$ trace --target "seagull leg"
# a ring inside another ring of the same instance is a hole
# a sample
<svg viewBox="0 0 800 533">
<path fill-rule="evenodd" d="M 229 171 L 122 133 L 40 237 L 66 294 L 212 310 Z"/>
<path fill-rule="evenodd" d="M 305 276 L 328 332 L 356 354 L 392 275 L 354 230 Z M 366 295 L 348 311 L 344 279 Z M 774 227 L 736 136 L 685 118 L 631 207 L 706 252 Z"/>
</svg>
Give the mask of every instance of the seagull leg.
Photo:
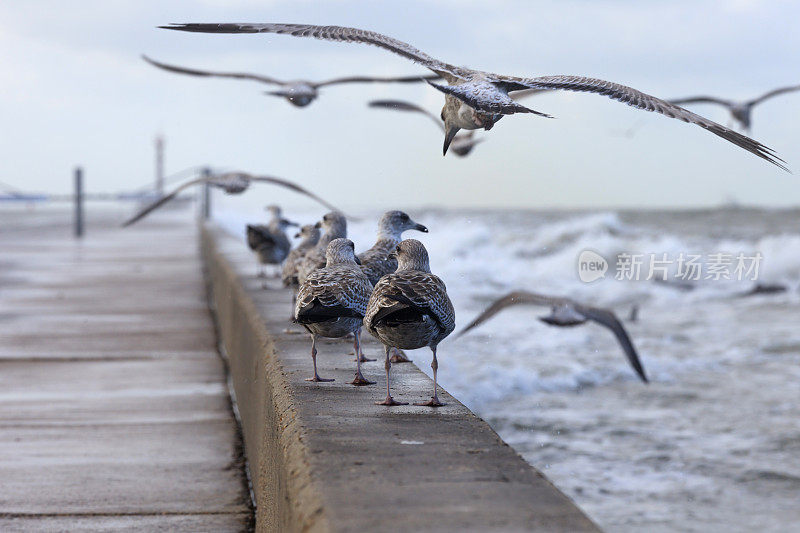
<svg viewBox="0 0 800 533">
<path fill-rule="evenodd" d="M 361 358 L 357 356 L 356 360 L 357 364 L 357 371 L 355 375 L 354 380 L 349 383 L 356 386 L 361 386 L 375 384 L 375 382 L 370 381 L 364 378 L 361 372 Z M 359 330 L 355 332 L 354 337 L 354 350 L 356 354 L 361 354 L 360 337 L 360 327 Z"/>
<path fill-rule="evenodd" d="M 416 403 L 413 405 L 434 407 L 438 407 L 446 405 L 438 400 L 437 389 L 437 377 L 438 363 L 436 353 L 437 350 L 436 347 L 432 347 L 433 357 L 431 367 L 433 371 L 434 389 L 434 393 L 432 397 L 428 402 L 424 402 Z"/>
<path fill-rule="evenodd" d="M 371 359 L 366 357 L 363 353 L 364 352 L 360 349 L 360 345 L 359 343 L 359 347 L 354 353 L 358 354 L 357 360 L 360 362 L 371 362 L 375 361 L 375 359 Z M 358 331 L 355 335 L 356 336 L 360 335 L 361 329 L 360 327 Z"/>
<path fill-rule="evenodd" d="M 312 334 L 312 343 L 311 354 L 313 363 L 314 371 L 314 378 L 306 378 L 306 381 L 321 382 L 331 382 L 335 380 L 333 379 L 320 378 L 317 372 L 316 357 L 317 353 L 316 346 L 316 334 Z"/>
<path fill-rule="evenodd" d="M 390 359 L 391 363 L 411 363 L 412 361 L 406 355 L 404 351 L 394 347 L 392 349 L 392 355 Z"/>
<path fill-rule="evenodd" d="M 394 406 L 401 405 L 407 405 L 407 402 L 398 402 L 393 399 L 390 393 L 390 372 L 391 364 L 389 355 L 391 347 L 385 344 L 385 359 L 386 381 L 386 389 L 387 395 L 384 401 L 380 402 L 374 402 L 378 405 Z"/>
</svg>

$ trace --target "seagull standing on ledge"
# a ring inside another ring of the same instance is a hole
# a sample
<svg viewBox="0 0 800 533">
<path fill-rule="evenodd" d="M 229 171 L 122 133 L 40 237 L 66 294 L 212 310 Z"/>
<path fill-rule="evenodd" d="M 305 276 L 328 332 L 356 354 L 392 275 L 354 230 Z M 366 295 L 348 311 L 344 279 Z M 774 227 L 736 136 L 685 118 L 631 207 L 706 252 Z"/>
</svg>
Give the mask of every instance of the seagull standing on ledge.
<svg viewBox="0 0 800 533">
<path fill-rule="evenodd" d="M 253 182 L 258 182 L 274 184 L 294 191 L 309 197 L 330 209 L 337 210 L 334 206 L 318 196 L 293 182 L 283 179 L 270 176 L 254 175 L 242 172 L 230 172 L 226 173 L 199 178 L 183 183 L 170 193 L 145 207 L 121 225 L 124 227 L 128 226 L 140 220 L 156 209 L 175 198 L 183 191 L 192 186 L 205 183 L 221 189 L 228 194 L 240 194 L 247 190 Z"/>
<path fill-rule="evenodd" d="M 780 88 L 770 91 L 756 98 L 744 101 L 733 101 L 710 96 L 700 96 L 670 100 L 670 103 L 678 105 L 700 103 L 709 103 L 721 105 L 727 108 L 731 114 L 733 119 L 737 122 L 745 132 L 749 132 L 751 127 L 751 111 L 754 106 L 766 100 L 779 95 L 800 90 L 800 85 L 794 85 Z"/>
<path fill-rule="evenodd" d="M 416 230 L 427 234 L 428 230 L 424 225 L 416 223 L 405 212 L 395 210 L 386 212 L 379 221 L 378 237 L 376 243 L 369 249 L 357 255 L 361 265 L 361 267 L 373 286 L 385 275 L 395 272 L 397 268 L 397 260 L 394 254 L 396 246 L 402 241 L 402 233 L 407 230 Z M 411 362 L 402 350 L 394 349 L 391 359 L 391 363 L 402 363 Z"/>
<path fill-rule="evenodd" d="M 314 368 L 314 376 L 307 381 L 325 382 L 334 380 L 322 378 L 318 375 L 316 361 L 316 337 L 340 338 L 352 333 L 354 337 L 354 348 L 356 354 L 360 353 L 360 331 L 372 288 L 371 284 L 358 265 L 355 255 L 353 242 L 341 237 L 330 242 L 327 248 L 327 261 L 326 266 L 311 273 L 301 285 L 297 298 L 294 315 L 296 321 L 308 330 L 312 338 L 311 354 Z M 361 372 L 361 360 L 356 356 L 357 369 L 352 385 L 367 385 L 375 383 L 365 379 Z"/>
<path fill-rule="evenodd" d="M 301 242 L 295 248 L 290 251 L 283 268 L 282 275 L 282 282 L 285 287 L 295 287 L 298 285 L 297 272 L 299 265 L 306 253 L 317 245 L 320 235 L 320 231 L 318 225 L 308 224 L 301 227 L 299 232 L 295 236 L 295 238 L 302 238 Z"/>
<path fill-rule="evenodd" d="M 562 90 L 597 93 L 646 111 L 652 111 L 687 122 L 695 124 L 788 171 L 771 149 L 754 140 L 675 105 L 632 88 L 612 82 L 579 76 L 561 75 L 531 78 L 502 75 L 452 65 L 434 58 L 406 43 L 376 32 L 350 27 L 269 23 L 259 24 L 239 23 L 201 24 L 175 24 L 161 27 L 166 29 L 207 33 L 276 33 L 334 41 L 357 42 L 378 46 L 428 68 L 447 81 L 448 85 L 427 82 L 445 95 L 445 104 L 441 112 L 445 127 L 444 153 L 459 130 L 489 129 L 504 116 L 517 113 L 529 113 L 545 117 L 550 115 L 533 110 L 514 101 L 508 93 L 529 89 Z"/>
<path fill-rule="evenodd" d="M 328 245 L 335 239 L 347 237 L 347 224 L 345 216 L 339 212 L 333 211 L 324 215 L 322 221 L 317 223 L 324 232 L 320 238 L 316 246 L 310 249 L 305 255 L 299 265 L 297 271 L 297 277 L 299 284 L 303 284 L 308 276 L 316 269 L 324 267 L 326 263 Z"/>
<path fill-rule="evenodd" d="M 455 329 L 455 312 L 442 280 L 430 272 L 428 253 L 422 243 L 413 239 L 407 239 L 397 244 L 395 252 L 398 263 L 397 271 L 382 277 L 375 287 L 369 300 L 364 320 L 367 330 L 385 345 L 386 399 L 377 404 L 391 406 L 404 404 L 393 399 L 390 390 L 390 351 L 392 347 L 404 349 L 415 349 L 427 346 L 434 352 L 431 367 L 433 371 L 434 391 L 430 401 L 416 404 L 433 407 L 442 406 L 437 394 L 437 345 Z"/>
<path fill-rule="evenodd" d="M 246 225 L 246 231 L 248 246 L 256 255 L 258 263 L 258 277 L 266 277 L 263 266 L 270 264 L 279 266 L 287 258 L 291 245 L 285 233 L 286 228 L 299 225 L 284 218 L 283 219 L 281 207 L 272 204 L 266 208 L 273 216 L 267 225 Z"/>
<path fill-rule="evenodd" d="M 251 80 L 267 84 L 278 85 L 279 89 L 265 92 L 269 95 L 282 97 L 297 107 L 305 107 L 318 97 L 318 89 L 324 86 L 339 84 L 354 83 L 415 83 L 427 80 L 435 80 L 440 78 L 436 75 L 392 77 L 381 77 L 357 76 L 336 78 L 317 82 L 304 80 L 284 81 L 269 77 L 250 73 L 220 72 L 193 69 L 171 65 L 159 62 L 142 55 L 142 59 L 156 67 L 168 71 L 183 74 L 204 77 L 216 77 Z"/>
<path fill-rule="evenodd" d="M 622 324 L 613 312 L 608 309 L 587 306 L 566 298 L 554 297 L 523 291 L 514 291 L 498 299 L 494 302 L 458 334 L 459 337 L 488 320 L 496 314 L 508 307 L 515 305 L 532 305 L 550 307 L 552 314 L 538 318 L 544 323 L 555 326 L 566 327 L 581 325 L 591 320 L 610 329 L 614 334 L 622 347 L 630 364 L 643 382 L 647 383 L 648 379 L 632 342 Z"/>
</svg>

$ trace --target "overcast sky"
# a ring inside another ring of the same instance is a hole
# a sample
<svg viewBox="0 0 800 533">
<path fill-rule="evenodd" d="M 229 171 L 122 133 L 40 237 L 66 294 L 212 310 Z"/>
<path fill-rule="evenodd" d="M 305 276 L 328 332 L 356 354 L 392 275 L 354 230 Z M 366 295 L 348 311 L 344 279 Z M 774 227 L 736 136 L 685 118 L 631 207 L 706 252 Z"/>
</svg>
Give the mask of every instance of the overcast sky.
<svg viewBox="0 0 800 533">
<path fill-rule="evenodd" d="M 6 0 L 0 4 L 0 180 L 27 190 L 65 191 L 73 166 L 84 165 L 90 191 L 118 191 L 153 179 L 153 137 L 160 132 L 167 138 L 167 173 L 204 163 L 295 179 L 343 206 L 410 207 L 425 205 L 567 207 L 715 205 L 732 198 L 746 204 L 797 205 L 800 193 L 800 92 L 777 98 L 755 109 L 752 136 L 776 150 L 796 174 L 790 175 L 698 127 L 640 111 L 595 95 L 562 93 L 531 97 L 525 104 L 557 117 L 555 121 L 528 115 L 506 117 L 489 132 L 477 133 L 486 139 L 467 159 L 441 155 L 442 134 L 424 117 L 366 109 L 370 98 L 402 97 L 421 104 L 438 115 L 444 97 L 429 86 L 364 85 L 324 87 L 319 99 L 304 109 L 261 93 L 268 87 L 252 82 L 179 76 L 154 69 L 139 58 L 141 52 L 161 61 L 199 68 L 244 70 L 284 78 L 320 79 L 353 74 L 393 75 L 426 73 L 421 67 L 378 48 L 277 35 L 208 35 L 158 30 L 154 26 L 172 22 L 293 22 L 355 26 L 383 32 L 449 62 L 513 75 L 581 74 L 619 82 L 664 98 L 703 94 L 745 99 L 782 85 L 800 83 L 800 8 L 796 2 L 746 0 L 650 2 L 619 0 L 377 2 L 373 1 L 206 0 L 191 2 L 152 0 Z M 699 105 L 692 109 L 726 125 L 729 119 L 725 109 Z M 262 189 L 246 203 L 284 197 Z M 623 133 L 633 125 L 639 126 L 631 139 Z"/>
</svg>

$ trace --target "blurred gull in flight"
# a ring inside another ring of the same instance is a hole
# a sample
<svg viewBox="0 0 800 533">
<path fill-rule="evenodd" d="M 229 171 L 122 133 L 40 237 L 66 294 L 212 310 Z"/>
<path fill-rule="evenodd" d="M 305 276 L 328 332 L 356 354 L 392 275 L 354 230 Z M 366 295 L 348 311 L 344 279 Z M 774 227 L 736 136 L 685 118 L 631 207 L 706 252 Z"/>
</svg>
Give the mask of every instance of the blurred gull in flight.
<svg viewBox="0 0 800 533">
<path fill-rule="evenodd" d="M 433 120 L 436 125 L 445 133 L 444 123 L 431 113 L 425 109 L 415 104 L 400 100 L 374 100 L 369 102 L 368 107 L 389 109 L 399 111 L 414 112 L 422 114 Z M 478 143 L 486 139 L 474 138 L 474 131 L 470 131 L 469 133 L 456 135 L 451 142 L 450 146 L 450 150 L 459 156 L 463 157 L 469 154 Z"/>
<path fill-rule="evenodd" d="M 227 173 L 198 178 L 183 183 L 170 193 L 150 204 L 123 223 L 123 227 L 133 224 L 146 216 L 151 212 L 175 198 L 183 191 L 192 186 L 205 183 L 221 189 L 228 194 L 240 194 L 247 190 L 253 182 L 268 183 L 284 187 L 309 197 L 330 209 L 337 209 L 323 199 L 300 186 L 288 180 L 269 176 L 254 175 L 242 172 L 229 172 Z"/>
<path fill-rule="evenodd" d="M 766 100 L 779 95 L 800 90 L 800 85 L 794 85 L 780 88 L 770 91 L 756 98 L 744 101 L 733 101 L 710 96 L 699 96 L 670 100 L 670 103 L 678 105 L 700 103 L 709 103 L 721 105 L 727 108 L 731 114 L 733 119 L 738 123 L 744 131 L 749 132 L 751 127 L 751 111 L 754 106 Z"/>
<path fill-rule="evenodd" d="M 642 381 L 646 383 L 648 379 L 632 342 L 622 324 L 613 312 L 608 309 L 587 306 L 567 298 L 554 297 L 523 291 L 514 291 L 498 299 L 494 302 L 457 335 L 460 336 L 483 323 L 507 307 L 518 305 L 531 305 L 551 307 L 551 314 L 539 318 L 542 322 L 556 326 L 565 327 L 581 325 L 591 320 L 610 329 L 614 334 L 624 351 L 629 362 Z"/>
<path fill-rule="evenodd" d="M 266 94 L 287 98 L 289 102 L 298 107 L 305 107 L 318 97 L 318 88 L 325 86 L 338 84 L 355 83 L 415 83 L 430 80 L 440 79 L 437 75 L 390 77 L 353 76 L 337 78 L 316 82 L 304 80 L 284 81 L 261 75 L 248 73 L 220 72 L 186 68 L 158 62 L 142 54 L 143 59 L 155 67 L 172 72 L 189 75 L 204 77 L 217 77 L 250 80 L 280 86 L 277 90 L 267 91 Z"/>
</svg>

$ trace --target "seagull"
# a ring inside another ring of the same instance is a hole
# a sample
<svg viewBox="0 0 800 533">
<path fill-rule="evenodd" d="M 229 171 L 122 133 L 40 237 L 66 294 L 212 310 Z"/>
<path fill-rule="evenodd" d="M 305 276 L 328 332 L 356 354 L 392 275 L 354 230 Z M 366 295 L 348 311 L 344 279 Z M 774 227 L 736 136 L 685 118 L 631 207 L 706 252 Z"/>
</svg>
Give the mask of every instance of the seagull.
<svg viewBox="0 0 800 533">
<path fill-rule="evenodd" d="M 363 323 L 369 332 L 383 343 L 385 348 L 386 398 L 377 404 L 391 406 L 405 404 L 392 399 L 390 388 L 390 352 L 392 347 L 404 349 L 415 349 L 427 346 L 434 352 L 431 367 L 433 371 L 434 391 L 430 401 L 414 404 L 435 407 L 442 406 L 437 394 L 437 345 L 455 329 L 455 312 L 442 280 L 430 272 L 428 253 L 422 243 L 412 238 L 399 243 L 395 249 L 398 267 L 396 272 L 384 276 L 375 286 L 369 301 Z"/>
<path fill-rule="evenodd" d="M 332 211 L 324 215 L 321 221 L 317 223 L 317 227 L 323 229 L 324 233 L 319 239 L 315 247 L 311 248 L 305 255 L 299 265 L 297 271 L 297 278 L 300 285 L 304 284 L 307 277 L 310 273 L 317 269 L 325 266 L 328 246 L 332 241 L 338 238 L 346 238 L 347 234 L 347 224 L 345 216 L 337 211 Z"/>
<path fill-rule="evenodd" d="M 588 306 L 567 298 L 547 296 L 526 291 L 514 291 L 498 299 L 494 302 L 458 334 L 459 337 L 487 320 L 507 307 L 522 304 L 551 307 L 551 314 L 538 318 L 543 322 L 550 325 L 564 327 L 581 325 L 591 320 L 610 329 L 614 334 L 622 347 L 630 364 L 643 382 L 647 383 L 648 379 L 631 340 L 622 324 L 613 312 L 608 309 Z"/>
<path fill-rule="evenodd" d="M 122 224 L 123 227 L 129 226 L 143 218 L 151 212 L 175 198 L 184 190 L 192 186 L 205 183 L 221 189 L 228 194 L 240 194 L 247 190 L 253 182 L 269 183 L 281 186 L 310 197 L 326 207 L 336 210 L 334 206 L 318 196 L 293 182 L 280 178 L 270 176 L 254 175 L 237 171 L 203 177 L 190 180 L 182 184 L 170 193 L 148 205 Z"/>
<path fill-rule="evenodd" d="M 268 91 L 264 94 L 282 97 L 297 107 L 305 107 L 318 97 L 318 89 L 324 86 L 349 83 L 414 83 L 429 80 L 435 80 L 441 78 L 437 75 L 417 76 L 387 77 L 357 76 L 337 78 L 316 82 L 304 80 L 284 81 L 262 75 L 247 73 L 225 72 L 218 72 L 193 69 L 162 63 L 142 55 L 143 59 L 155 67 L 172 72 L 189 75 L 205 77 L 218 77 L 250 80 L 280 86 L 278 90 Z"/>
<path fill-rule="evenodd" d="M 294 236 L 302 239 L 298 246 L 290 251 L 284 263 L 282 274 L 282 281 L 284 286 L 289 287 L 297 286 L 299 283 L 297 279 L 297 269 L 305 254 L 319 242 L 320 232 L 318 225 L 308 224 L 301 227 L 299 232 Z"/>
<path fill-rule="evenodd" d="M 416 230 L 427 234 L 428 229 L 423 225 L 412 220 L 409 215 L 401 211 L 395 210 L 384 213 L 379 222 L 377 240 L 371 248 L 357 255 L 362 269 L 374 286 L 384 275 L 395 272 L 397 268 L 397 259 L 393 255 L 396 247 L 402 240 L 402 232 L 409 230 Z"/>
<path fill-rule="evenodd" d="M 429 232 L 426 227 L 413 221 L 408 214 L 397 210 L 385 212 L 379 221 L 378 237 L 376 243 L 369 249 L 357 255 L 360 261 L 362 270 L 367 276 L 373 286 L 385 275 L 395 272 L 397 268 L 397 261 L 393 254 L 397 245 L 401 242 L 403 232 L 407 230 L 415 230 L 425 233 Z M 402 350 L 393 349 L 391 363 L 401 363 L 412 362 Z"/>
<path fill-rule="evenodd" d="M 334 381 L 319 377 L 316 362 L 316 340 L 318 336 L 330 338 L 340 338 L 352 333 L 354 337 L 354 348 L 356 354 L 360 353 L 360 333 L 362 322 L 372 290 L 372 286 L 366 276 L 361 270 L 356 260 L 353 241 L 343 238 L 338 238 L 331 241 L 327 248 L 327 259 L 325 267 L 316 270 L 301 284 L 294 311 L 295 320 L 311 334 L 312 342 L 311 354 L 314 368 L 314 376 L 307 381 L 323 382 Z M 365 379 L 361 372 L 361 359 L 356 356 L 357 368 L 354 380 L 350 383 L 354 385 L 367 385 L 375 383 Z"/>
<path fill-rule="evenodd" d="M 374 100 L 369 102 L 368 107 L 389 109 L 399 111 L 415 112 L 420 113 L 430 118 L 445 133 L 444 123 L 431 113 L 425 109 L 415 104 L 400 100 Z M 454 137 L 450 145 L 450 150 L 459 156 L 463 157 L 469 154 L 476 145 L 486 139 L 474 138 L 474 131 L 470 131 L 466 134 L 459 134 Z"/>
<path fill-rule="evenodd" d="M 793 85 L 780 88 L 770 91 L 756 98 L 744 101 L 733 101 L 710 96 L 700 96 L 670 100 L 669 102 L 676 105 L 700 103 L 709 103 L 722 105 L 728 109 L 734 119 L 745 132 L 749 132 L 751 128 L 751 111 L 754 106 L 766 100 L 779 95 L 800 90 L 800 85 Z"/>
<path fill-rule="evenodd" d="M 769 148 L 754 140 L 668 102 L 623 85 L 602 80 L 579 76 L 561 75 L 530 78 L 502 75 L 452 65 L 427 55 L 409 44 L 376 32 L 348 27 L 269 23 L 260 24 L 240 23 L 214 24 L 172 24 L 161 28 L 184 31 L 210 33 L 267 33 L 288 34 L 299 37 L 312 37 L 323 40 L 366 43 L 380 47 L 426 67 L 447 81 L 447 86 L 425 80 L 446 96 L 442 112 L 445 128 L 444 153 L 459 130 L 491 129 L 503 116 L 518 113 L 529 113 L 544 117 L 551 116 L 519 104 L 512 99 L 510 92 L 531 89 L 560 90 L 597 93 L 637 108 L 658 113 L 697 125 L 727 140 L 786 171 L 785 163 Z"/>
<path fill-rule="evenodd" d="M 291 245 L 285 233 L 286 229 L 291 226 L 298 226 L 298 224 L 283 218 L 281 208 L 275 205 L 271 205 L 266 208 L 273 216 L 268 225 L 246 225 L 248 246 L 256 253 L 259 269 L 259 277 L 265 277 L 264 265 L 269 264 L 279 265 L 287 258 Z"/>
</svg>

